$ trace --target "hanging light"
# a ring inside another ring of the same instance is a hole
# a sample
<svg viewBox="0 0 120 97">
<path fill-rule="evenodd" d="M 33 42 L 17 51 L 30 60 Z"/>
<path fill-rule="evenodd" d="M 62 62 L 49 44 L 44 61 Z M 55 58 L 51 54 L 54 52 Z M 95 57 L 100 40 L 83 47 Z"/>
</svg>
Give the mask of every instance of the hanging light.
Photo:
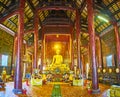
<svg viewBox="0 0 120 97">
<path fill-rule="evenodd" d="M 105 18 L 102 16 L 98 16 L 98 18 L 108 23 L 109 21 Z"/>
</svg>

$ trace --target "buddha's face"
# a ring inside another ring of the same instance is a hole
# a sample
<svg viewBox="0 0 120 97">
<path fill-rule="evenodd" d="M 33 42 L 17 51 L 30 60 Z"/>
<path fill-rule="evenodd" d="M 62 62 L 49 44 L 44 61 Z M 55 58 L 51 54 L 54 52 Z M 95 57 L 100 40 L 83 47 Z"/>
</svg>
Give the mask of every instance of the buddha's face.
<svg viewBox="0 0 120 97">
<path fill-rule="evenodd" d="M 59 55 L 60 54 L 60 50 L 56 50 L 56 54 Z"/>
</svg>

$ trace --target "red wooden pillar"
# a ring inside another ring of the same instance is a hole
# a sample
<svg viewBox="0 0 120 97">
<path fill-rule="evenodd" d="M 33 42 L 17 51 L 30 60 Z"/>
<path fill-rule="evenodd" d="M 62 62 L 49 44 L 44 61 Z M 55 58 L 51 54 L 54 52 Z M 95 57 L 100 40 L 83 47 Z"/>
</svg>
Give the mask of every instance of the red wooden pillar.
<svg viewBox="0 0 120 97">
<path fill-rule="evenodd" d="M 41 65 L 41 70 L 43 70 L 44 64 L 44 43 L 42 38 L 41 49 L 41 63 L 42 67 Z"/>
<path fill-rule="evenodd" d="M 71 40 L 71 64 L 70 69 L 73 70 L 74 70 L 74 38 L 73 31 L 73 27 L 71 27 L 70 31 L 71 29 L 70 33 L 71 31 L 71 38 L 70 36 Z"/>
<path fill-rule="evenodd" d="M 80 70 L 81 66 L 81 65 L 80 60 L 81 62 L 80 57 L 80 17 L 79 12 L 80 11 L 76 10 L 76 36 L 77 50 L 77 66 Z"/>
<path fill-rule="evenodd" d="M 95 93 L 99 93 L 100 91 L 98 81 L 97 67 L 96 63 L 96 59 L 95 44 L 95 38 L 94 23 L 94 15 L 93 4 L 93 0 L 87 0 L 87 4 L 88 16 L 88 28 L 90 40 L 90 53 L 91 57 L 90 55 L 91 59 L 92 71 L 92 90 L 93 88 L 92 92 Z"/>
<path fill-rule="evenodd" d="M 21 57 L 22 53 L 22 47 L 23 41 L 24 27 L 24 10 L 25 0 L 20 0 L 20 4 L 19 2 L 20 6 L 19 7 L 18 22 L 18 29 L 17 38 L 16 53 L 16 67 L 15 76 L 14 87 L 13 92 L 16 94 L 22 93 L 22 74 L 21 67 L 22 63 L 21 65 L 22 61 L 22 55 Z"/>
<path fill-rule="evenodd" d="M 82 65 L 82 70 L 83 68 L 82 72 L 83 76 L 85 73 L 85 58 L 84 60 L 85 56 L 83 55 L 81 55 Z"/>
<path fill-rule="evenodd" d="M 12 62 L 12 68 L 15 67 L 15 62 L 16 64 L 15 60 L 16 58 L 16 54 L 17 42 L 17 35 L 15 33 L 14 40 L 13 49 Z"/>
<path fill-rule="evenodd" d="M 44 27 L 42 25 L 42 36 L 41 49 L 41 66 L 42 64 L 41 69 L 42 70 L 43 70 L 44 62 Z"/>
<path fill-rule="evenodd" d="M 88 63 L 90 67 L 90 45 L 89 42 L 87 47 L 88 49 Z"/>
<path fill-rule="evenodd" d="M 73 41 L 74 41 L 72 37 L 71 38 L 71 70 L 75 69 L 74 68 L 74 45 Z"/>
<path fill-rule="evenodd" d="M 37 69 L 38 63 L 38 53 L 37 55 L 38 51 L 38 31 L 39 33 L 38 28 L 38 24 L 39 20 L 38 13 L 39 12 L 35 11 L 34 22 L 34 61 L 33 68 L 36 69 Z"/>
<path fill-rule="evenodd" d="M 118 27 L 116 22 L 114 23 L 113 24 L 115 33 L 116 43 L 116 49 L 117 53 L 116 51 L 117 55 L 117 67 L 120 67 L 120 45 L 119 36 L 119 32 Z"/>
<path fill-rule="evenodd" d="M 97 37 L 97 50 L 95 51 L 98 51 L 98 67 L 101 68 L 102 68 L 102 50 L 100 37 Z"/>
</svg>

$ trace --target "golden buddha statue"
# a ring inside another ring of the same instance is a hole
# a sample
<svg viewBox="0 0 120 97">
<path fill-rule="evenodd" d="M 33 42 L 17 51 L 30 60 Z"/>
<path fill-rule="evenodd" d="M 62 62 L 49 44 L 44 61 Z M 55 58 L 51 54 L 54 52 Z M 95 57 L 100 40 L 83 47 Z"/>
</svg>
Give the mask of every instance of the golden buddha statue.
<svg viewBox="0 0 120 97">
<path fill-rule="evenodd" d="M 56 69 L 58 69 L 62 72 L 65 71 L 69 71 L 69 67 L 65 64 L 63 64 L 63 58 L 61 54 L 60 56 L 60 50 L 56 50 L 56 55 L 53 56 L 53 59 L 51 64 L 49 65 L 51 66 L 46 69 L 53 71 Z"/>
<path fill-rule="evenodd" d="M 2 73 L 2 79 L 5 83 L 6 81 L 7 72 L 6 74 L 6 68 L 4 66 Z"/>
<path fill-rule="evenodd" d="M 60 56 L 60 50 L 57 50 L 56 53 L 57 54 L 53 56 L 53 58 L 51 66 L 58 66 L 62 65 L 63 61 L 63 58 L 61 54 Z"/>
</svg>

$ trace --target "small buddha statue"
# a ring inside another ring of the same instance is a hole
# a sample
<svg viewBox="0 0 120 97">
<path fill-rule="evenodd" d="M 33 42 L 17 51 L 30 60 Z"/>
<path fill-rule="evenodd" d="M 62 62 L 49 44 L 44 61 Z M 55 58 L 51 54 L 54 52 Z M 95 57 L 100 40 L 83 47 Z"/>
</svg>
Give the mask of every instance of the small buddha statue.
<svg viewBox="0 0 120 97">
<path fill-rule="evenodd" d="M 2 79 L 5 83 L 6 81 L 6 75 L 7 75 L 5 67 L 4 66 L 2 73 Z"/>
</svg>

